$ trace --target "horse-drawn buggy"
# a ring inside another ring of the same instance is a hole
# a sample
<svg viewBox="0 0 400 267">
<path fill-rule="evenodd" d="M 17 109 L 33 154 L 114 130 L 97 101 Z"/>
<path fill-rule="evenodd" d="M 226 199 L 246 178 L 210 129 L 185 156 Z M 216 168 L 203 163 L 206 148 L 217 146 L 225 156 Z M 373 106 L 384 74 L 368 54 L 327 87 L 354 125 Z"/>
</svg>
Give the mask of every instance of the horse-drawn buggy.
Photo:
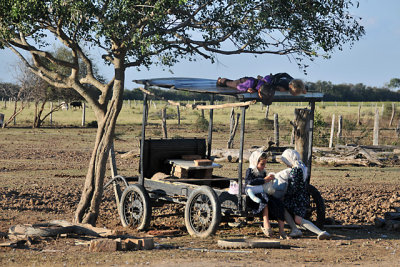
<svg viewBox="0 0 400 267">
<path fill-rule="evenodd" d="M 185 206 L 184 217 L 186 228 L 191 236 L 206 237 L 215 233 L 221 221 L 228 221 L 235 217 L 250 217 L 254 216 L 249 209 L 247 204 L 249 200 L 243 193 L 243 156 L 245 136 L 245 125 L 246 111 L 251 101 L 260 101 L 257 93 L 244 93 L 238 94 L 236 90 L 218 87 L 215 80 L 207 79 L 182 78 L 159 79 L 138 80 L 134 82 L 144 84 L 145 90 L 152 86 L 170 89 L 202 93 L 212 95 L 209 107 L 209 125 L 207 138 L 188 138 L 154 139 L 146 138 L 146 131 L 149 94 L 143 93 L 143 116 L 140 149 L 140 156 L 139 177 L 125 177 L 118 175 L 112 177 L 106 186 L 113 185 L 121 221 L 124 226 L 134 227 L 140 230 L 144 230 L 149 226 L 152 215 L 152 206 L 173 203 L 178 203 Z M 223 177 L 214 175 L 212 170 L 222 166 L 213 162 L 211 153 L 213 128 L 213 108 L 217 107 L 214 102 L 215 94 L 229 95 L 234 96 L 241 111 L 239 160 L 238 161 L 238 177 Z M 308 111 L 310 115 L 306 130 L 308 142 L 306 151 L 303 155 L 303 160 L 308 166 L 310 179 L 311 172 L 311 163 L 313 128 L 313 121 L 315 102 L 322 100 L 322 94 L 309 92 L 300 96 L 292 96 L 287 93 L 277 92 L 274 98 L 274 102 L 302 102 L 309 103 Z M 308 215 L 319 225 L 323 224 L 325 217 L 325 208 L 323 199 L 317 189 L 309 183 L 308 179 L 311 202 Z M 238 186 L 237 193 L 233 194 L 228 190 L 233 180 Z M 122 193 L 120 187 L 121 182 L 125 188 Z M 159 173 L 166 174 L 157 178 Z"/>
</svg>

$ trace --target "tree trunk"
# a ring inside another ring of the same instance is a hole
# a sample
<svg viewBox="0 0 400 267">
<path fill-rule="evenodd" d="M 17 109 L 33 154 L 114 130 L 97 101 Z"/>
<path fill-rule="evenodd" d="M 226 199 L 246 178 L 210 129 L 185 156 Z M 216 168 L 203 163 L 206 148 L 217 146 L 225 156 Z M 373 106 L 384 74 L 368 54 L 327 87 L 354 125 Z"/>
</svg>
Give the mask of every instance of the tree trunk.
<svg viewBox="0 0 400 267">
<path fill-rule="evenodd" d="M 104 109 L 105 110 L 97 109 L 95 111 L 98 123 L 96 139 L 89 165 L 84 186 L 79 204 L 75 213 L 74 222 L 79 223 L 88 223 L 94 226 L 97 220 L 99 214 L 99 210 L 103 192 L 103 186 L 107 162 L 114 135 L 116 122 L 123 103 L 124 73 L 123 60 L 121 60 L 115 64 L 115 79 L 113 87 L 112 98 L 108 104 L 103 105 Z"/>
<path fill-rule="evenodd" d="M 34 121 L 33 128 L 40 128 L 43 121 L 43 119 L 41 119 L 41 116 L 44 110 L 45 106 L 45 105 L 47 101 L 43 101 L 42 104 L 39 110 L 39 102 L 35 102 L 35 116 Z"/>
</svg>

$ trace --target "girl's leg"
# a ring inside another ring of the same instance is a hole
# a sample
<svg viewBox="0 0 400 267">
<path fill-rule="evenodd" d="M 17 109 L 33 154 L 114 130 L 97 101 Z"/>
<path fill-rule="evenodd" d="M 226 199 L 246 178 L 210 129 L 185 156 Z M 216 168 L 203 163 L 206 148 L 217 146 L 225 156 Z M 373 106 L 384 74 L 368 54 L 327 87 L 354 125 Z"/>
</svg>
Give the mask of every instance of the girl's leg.
<svg viewBox="0 0 400 267">
<path fill-rule="evenodd" d="M 307 220 L 296 215 L 295 218 L 296 223 L 300 224 L 302 226 L 308 230 L 318 235 L 318 239 L 320 240 L 325 239 L 330 239 L 331 236 L 330 235 L 328 232 L 320 230 L 320 229 L 311 222 Z M 300 223 L 297 222 L 300 221 Z"/>
<path fill-rule="evenodd" d="M 266 206 L 263 211 L 263 225 L 265 229 L 269 229 L 271 228 L 268 215 L 268 206 Z"/>
<path fill-rule="evenodd" d="M 289 238 L 284 230 L 284 221 L 280 220 L 278 220 L 279 234 L 281 239 L 289 239 Z"/>
<path fill-rule="evenodd" d="M 268 206 L 266 206 L 263 210 L 263 227 L 261 227 L 262 230 L 264 234 L 268 237 L 270 237 L 272 235 L 272 231 L 271 226 L 269 221 L 268 212 Z"/>
<path fill-rule="evenodd" d="M 285 208 L 284 210 L 284 216 L 285 220 L 289 225 L 291 229 L 291 233 L 288 235 L 291 237 L 298 237 L 302 236 L 302 232 L 298 229 L 294 221 L 292 216 L 290 214 Z"/>
<path fill-rule="evenodd" d="M 263 191 L 263 186 L 261 185 L 257 185 L 259 186 L 247 186 L 246 189 L 246 193 L 252 200 L 253 201 L 257 203 L 261 203 L 261 199 L 256 196 L 255 194 L 262 193 Z"/>
</svg>

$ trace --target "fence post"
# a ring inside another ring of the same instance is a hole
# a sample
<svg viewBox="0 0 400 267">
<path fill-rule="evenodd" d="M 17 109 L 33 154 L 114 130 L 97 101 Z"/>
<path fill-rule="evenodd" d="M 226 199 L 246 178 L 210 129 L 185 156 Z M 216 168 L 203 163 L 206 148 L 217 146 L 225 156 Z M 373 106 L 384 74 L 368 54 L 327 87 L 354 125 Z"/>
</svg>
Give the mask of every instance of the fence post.
<svg viewBox="0 0 400 267">
<path fill-rule="evenodd" d="M 269 113 L 269 111 L 270 105 L 267 105 L 265 115 L 265 119 L 268 119 Z"/>
<path fill-rule="evenodd" d="M 399 118 L 398 124 L 395 131 L 396 131 L 397 137 L 398 139 L 400 136 L 400 120 Z"/>
<path fill-rule="evenodd" d="M 295 150 L 297 150 L 306 166 L 310 166 L 308 161 L 309 149 L 310 136 L 309 133 L 311 129 L 310 126 L 311 115 L 312 116 L 311 110 L 305 109 L 295 109 L 295 123 L 294 121 L 295 129 Z"/>
<path fill-rule="evenodd" d="M 3 127 L 4 119 L 4 114 L 0 113 L 0 127 Z"/>
<path fill-rule="evenodd" d="M 357 125 L 361 125 L 360 117 L 361 115 L 361 105 L 359 105 L 358 108 L 358 116 Z"/>
<path fill-rule="evenodd" d="M 164 138 L 168 138 L 167 136 L 167 132 L 166 117 L 166 107 L 163 107 L 162 110 L 162 126 L 163 136 Z"/>
<path fill-rule="evenodd" d="M 278 114 L 275 113 L 274 116 L 274 141 L 276 146 L 279 147 L 279 125 Z"/>
<path fill-rule="evenodd" d="M 53 117 L 52 119 L 53 111 L 52 113 L 53 109 L 53 102 L 50 102 L 50 113 L 51 111 L 50 116 L 50 125 L 52 125 L 52 123 Z"/>
<path fill-rule="evenodd" d="M 331 129 L 330 134 L 329 148 L 332 148 L 333 146 L 334 131 L 335 123 L 335 114 L 333 114 L 332 117 Z"/>
<path fill-rule="evenodd" d="M 395 105 L 393 101 L 392 104 L 392 113 L 389 125 L 390 128 L 392 125 L 395 114 Z"/>
<path fill-rule="evenodd" d="M 378 108 L 376 108 L 375 113 L 374 127 L 373 134 L 373 144 L 374 146 L 378 146 L 379 144 L 379 112 Z"/>
<path fill-rule="evenodd" d="M 343 119 L 342 115 L 339 115 L 338 120 L 338 126 L 337 139 L 337 143 L 338 145 L 341 141 L 342 135 L 342 131 Z"/>
<path fill-rule="evenodd" d="M 85 122 L 86 110 L 86 105 L 84 101 L 82 104 L 82 126 L 85 126 Z"/>
<path fill-rule="evenodd" d="M 177 105 L 177 113 L 178 125 L 180 125 L 180 107 L 181 106 Z"/>
</svg>

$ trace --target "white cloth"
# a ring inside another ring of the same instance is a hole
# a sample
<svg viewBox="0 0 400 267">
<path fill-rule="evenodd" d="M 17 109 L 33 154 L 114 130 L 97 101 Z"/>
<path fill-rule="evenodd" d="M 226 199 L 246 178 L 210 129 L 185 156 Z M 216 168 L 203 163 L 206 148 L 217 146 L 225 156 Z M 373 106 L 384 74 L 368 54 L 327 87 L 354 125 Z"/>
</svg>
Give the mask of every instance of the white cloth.
<svg viewBox="0 0 400 267">
<path fill-rule="evenodd" d="M 308 174 L 308 170 L 304 163 L 301 160 L 300 154 L 295 150 L 291 149 L 286 149 L 282 154 L 281 159 L 286 165 L 292 168 L 298 167 L 296 168 L 301 168 L 303 172 L 303 178 L 305 182 L 307 179 Z"/>
<path fill-rule="evenodd" d="M 258 163 L 259 159 L 259 158 L 265 153 L 259 150 L 254 150 L 256 151 L 253 151 L 249 158 L 249 168 L 251 168 L 254 174 L 257 176 L 261 174 L 257 168 Z M 265 170 L 263 170 L 263 173 L 265 173 Z"/>
<path fill-rule="evenodd" d="M 289 176 L 291 169 L 292 168 L 287 168 L 275 174 L 275 178 L 273 181 L 273 185 L 274 191 L 273 195 L 274 197 L 282 200 L 286 192 L 288 183 Z"/>
</svg>

